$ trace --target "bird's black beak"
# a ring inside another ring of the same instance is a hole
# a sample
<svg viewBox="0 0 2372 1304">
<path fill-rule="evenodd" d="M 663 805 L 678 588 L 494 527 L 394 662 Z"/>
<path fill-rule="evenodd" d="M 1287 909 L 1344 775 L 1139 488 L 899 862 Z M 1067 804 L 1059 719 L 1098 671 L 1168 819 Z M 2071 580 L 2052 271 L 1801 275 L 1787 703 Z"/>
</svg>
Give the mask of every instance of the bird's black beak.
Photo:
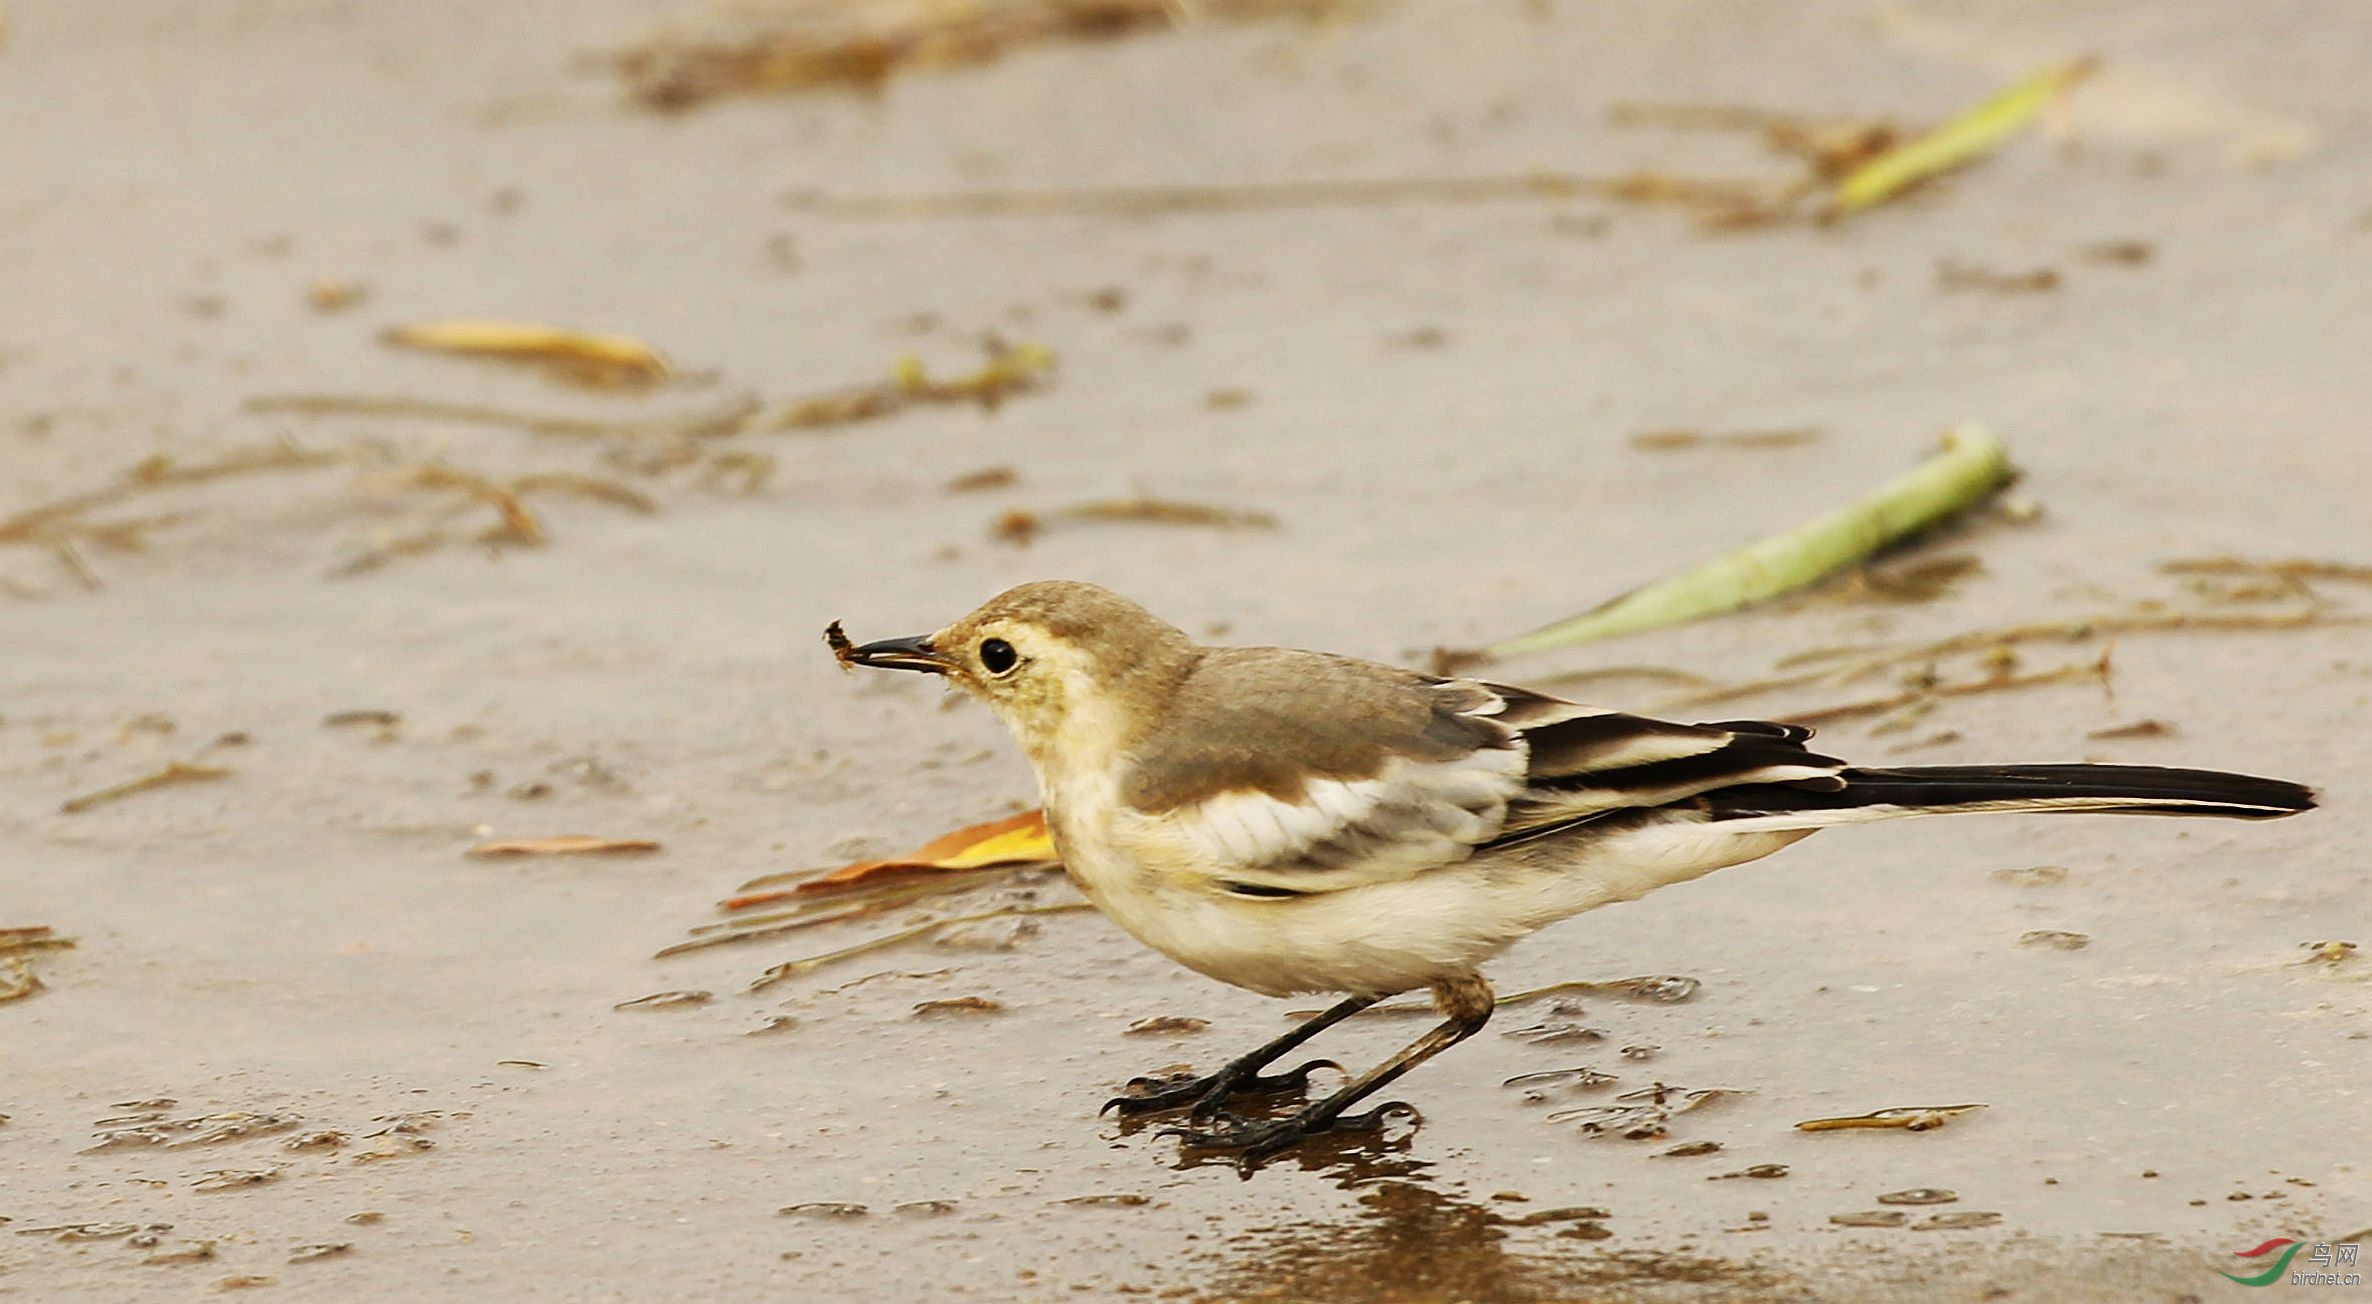
<svg viewBox="0 0 2372 1304">
<path fill-rule="evenodd" d="M 949 661 L 937 652 L 928 638 L 919 636 L 882 640 L 852 647 L 837 653 L 843 663 L 879 668 L 901 669 L 945 675 L 951 667 Z"/>
</svg>

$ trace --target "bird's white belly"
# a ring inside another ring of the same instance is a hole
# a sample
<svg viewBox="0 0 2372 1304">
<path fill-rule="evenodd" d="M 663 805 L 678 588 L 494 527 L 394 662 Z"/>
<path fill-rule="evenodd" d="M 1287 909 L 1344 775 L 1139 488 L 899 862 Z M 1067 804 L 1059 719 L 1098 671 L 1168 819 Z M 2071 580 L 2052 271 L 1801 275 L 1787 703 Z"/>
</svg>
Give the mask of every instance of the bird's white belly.
<svg viewBox="0 0 2372 1304">
<path fill-rule="evenodd" d="M 1769 853 L 1804 835 L 1796 831 L 1738 837 L 1700 826 L 1664 826 L 1609 841 L 1560 846 L 1555 839 L 1360 887 L 1287 898 L 1249 898 L 1227 892 L 1209 867 L 1189 862 L 1160 839 L 1148 845 L 1110 836 L 1110 822 L 1097 822 L 1101 836 L 1063 818 L 1056 803 L 1054 825 L 1070 873 L 1094 903 L 1134 938 L 1198 973 L 1264 994 L 1324 993 L 1392 994 L 1471 973 L 1516 940 L 1559 919 Z"/>
<path fill-rule="evenodd" d="M 1491 875 L 1447 867 L 1398 881 L 1292 898 L 1248 898 L 1227 892 L 1207 867 L 1176 860 L 1163 849 L 1134 847 L 1086 831 L 1061 816 L 1059 800 L 1052 823 L 1069 873 L 1098 908 L 1137 940 L 1198 973 L 1271 996 L 1325 992 L 1391 994 L 1466 974 L 1517 938 L 1539 926 L 1537 895 L 1509 891 Z"/>
</svg>

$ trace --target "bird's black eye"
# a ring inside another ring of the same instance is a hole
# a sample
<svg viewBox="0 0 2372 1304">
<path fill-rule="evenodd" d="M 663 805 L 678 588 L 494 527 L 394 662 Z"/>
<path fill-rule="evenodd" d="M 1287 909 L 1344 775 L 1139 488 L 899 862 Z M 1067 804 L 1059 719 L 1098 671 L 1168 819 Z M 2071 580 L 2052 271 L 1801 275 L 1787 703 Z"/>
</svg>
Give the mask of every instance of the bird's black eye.
<svg viewBox="0 0 2372 1304">
<path fill-rule="evenodd" d="M 993 675 L 1002 675 L 1012 670 L 1018 662 L 1018 656 L 1011 644 L 1002 639 L 990 638 L 982 641 L 978 649 L 978 657 L 983 667 Z"/>
</svg>

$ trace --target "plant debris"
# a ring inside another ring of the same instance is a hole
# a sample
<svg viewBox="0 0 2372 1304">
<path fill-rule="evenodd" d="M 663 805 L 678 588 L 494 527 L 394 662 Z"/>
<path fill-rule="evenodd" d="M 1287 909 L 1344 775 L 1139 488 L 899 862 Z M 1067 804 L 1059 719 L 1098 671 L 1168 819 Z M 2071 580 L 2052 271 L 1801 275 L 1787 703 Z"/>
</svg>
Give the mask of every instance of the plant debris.
<svg viewBox="0 0 2372 1304">
<path fill-rule="evenodd" d="M 586 835 L 560 835 L 554 836 L 488 840 L 471 847 L 465 854 L 472 857 L 487 858 L 569 855 L 647 854 L 659 851 L 662 845 L 650 839 L 605 837 Z"/>
<path fill-rule="evenodd" d="M 2018 937 L 2018 944 L 2024 946 L 2067 951 L 2079 950 L 2089 946 L 2092 938 L 2083 933 L 2052 929 L 2038 929 L 2025 931 Z"/>
<path fill-rule="evenodd" d="M 234 772 L 225 767 L 189 763 L 175 760 L 152 773 L 64 801 L 59 809 L 64 814 L 78 814 L 123 798 L 161 788 L 226 779 Z"/>
<path fill-rule="evenodd" d="M 278 1180 L 283 1174 L 283 1170 L 276 1167 L 240 1169 L 221 1169 L 213 1170 L 193 1183 L 193 1189 L 202 1192 L 218 1192 L 254 1186 Z"/>
<path fill-rule="evenodd" d="M 684 442 L 735 435 L 748 428 L 765 409 L 756 398 L 742 398 L 730 406 L 706 412 L 659 418 L 601 419 L 526 412 L 502 407 L 395 396 L 301 393 L 254 396 L 243 405 L 250 413 L 389 418 L 506 427 L 537 435 L 629 440 L 661 439 Z"/>
<path fill-rule="evenodd" d="M 1614 599 L 1585 613 L 1483 648 L 1481 657 L 1506 657 L 1676 624 L 1738 609 L 1800 587 L 1866 559 L 1883 548 L 1986 500 L 2009 482 L 2012 474 L 2006 449 L 1999 439 L 1978 427 L 1964 426 L 1947 435 L 1943 452 L 1856 503 Z"/>
<path fill-rule="evenodd" d="M 2011 273 L 1944 259 L 1936 267 L 1936 283 L 1939 289 L 1950 291 L 1975 291 L 2000 294 L 2017 294 L 2047 292 L 2058 289 L 2062 283 L 2061 274 L 2055 269 L 2047 267 Z"/>
<path fill-rule="evenodd" d="M 592 387 L 608 388 L 649 386 L 667 378 L 670 369 L 662 355 L 642 341 L 625 335 L 584 332 L 534 323 L 485 319 L 449 319 L 391 327 L 382 334 L 385 342 L 400 347 L 497 359 L 533 365 L 558 378 Z"/>
<path fill-rule="evenodd" d="M 1813 1119 L 1797 1123 L 1795 1129 L 1810 1132 L 1859 1129 L 1898 1129 L 1912 1131 L 1925 1131 L 1940 1127 L 1951 1119 L 1985 1109 L 1985 1104 L 1971 1104 L 1887 1108 L 1860 1115 Z"/>
<path fill-rule="evenodd" d="M 368 294 L 367 287 L 358 282 L 339 277 L 323 277 L 313 280 L 307 287 L 306 300 L 315 310 L 326 313 L 343 311 L 360 303 Z"/>
<path fill-rule="evenodd" d="M 1957 1211 L 1932 1215 L 1928 1219 L 1908 1225 L 1910 1230 L 1962 1230 L 1996 1226 L 2002 1221 L 2003 1215 L 1992 1211 Z"/>
<path fill-rule="evenodd" d="M 137 1146 L 156 1146 L 168 1149 L 180 1149 L 293 1130 L 302 1120 L 293 1115 L 235 1110 L 176 1119 L 167 1117 L 168 1104 L 162 1108 L 141 1110 L 132 1114 L 99 1120 L 94 1126 L 95 1142 L 90 1151 Z"/>
<path fill-rule="evenodd" d="M 1773 429 L 1710 433 L 1680 429 L 1644 431 L 1629 437 L 1631 447 L 1644 451 L 1670 451 L 1708 447 L 1745 450 L 1763 450 L 1799 447 L 1818 440 L 1823 432 L 1817 427 L 1790 427 Z"/>
<path fill-rule="evenodd" d="M 915 1004 L 910 1012 L 916 1017 L 931 1018 L 946 1015 L 970 1015 L 1000 1013 L 1006 1008 L 1002 1003 L 991 998 L 979 996 L 966 996 L 922 1001 Z"/>
<path fill-rule="evenodd" d="M 848 1218 L 864 1216 L 870 1213 L 868 1206 L 859 1203 L 827 1201 L 812 1201 L 782 1207 L 777 1210 L 779 1216 L 793 1216 L 831 1218 Z"/>
<path fill-rule="evenodd" d="M 1125 522 L 1212 527 L 1226 529 L 1271 529 L 1279 524 L 1277 517 L 1264 511 L 1163 499 L 1140 495 L 1128 498 L 1090 501 L 1039 511 L 1016 509 L 1002 514 L 990 526 L 992 539 L 1025 545 L 1050 525 L 1065 522 Z"/>
<path fill-rule="evenodd" d="M 20 926 L 0 928 L 0 1004 L 21 1000 L 47 989 L 32 965 L 31 955 L 41 951 L 72 948 L 76 943 L 71 939 L 57 936 L 51 926 Z M 6 1115 L 0 1115 L 0 1123 L 5 1121 Z"/>
<path fill-rule="evenodd" d="M 1721 1088 L 1689 1090 L 1658 1083 L 1616 1097 L 1614 1104 L 1579 1107 L 1549 1114 L 1549 1122 L 1573 1122 L 1587 1136 L 1613 1136 L 1633 1140 L 1659 1139 L 1667 1135 L 1671 1118 L 1727 1096 L 1747 1094 L 1742 1090 Z"/>
<path fill-rule="evenodd" d="M 141 460 L 115 484 L 32 507 L 0 519 L 0 543 L 47 547 L 85 588 L 96 590 L 101 584 L 83 551 L 85 543 L 117 551 L 137 551 L 147 546 L 146 532 L 181 518 L 173 514 L 113 520 L 89 520 L 89 513 L 160 491 L 255 473 L 318 468 L 350 460 L 344 454 L 311 451 L 284 442 L 234 451 L 212 461 L 184 465 L 161 453 Z"/>
<path fill-rule="evenodd" d="M 1143 1207 L 1152 1203 L 1151 1197 L 1137 1193 L 1097 1193 L 1056 1199 L 1049 1203 L 1067 1207 L 1111 1207 L 1126 1208 Z"/>
<path fill-rule="evenodd" d="M 1139 1019 L 1123 1030 L 1123 1036 L 1171 1036 L 1196 1034 L 1210 1026 L 1210 1020 L 1191 1016 L 1163 1015 Z"/>
<path fill-rule="evenodd" d="M 2360 949 L 2358 942 L 2346 940 L 2324 940 L 2301 943 L 2301 948 L 2309 952 L 2302 962 L 2336 965 L 2355 959 Z"/>
<path fill-rule="evenodd" d="M 2173 608 L 2145 600 L 2122 612 L 1982 628 L 1947 638 L 1888 650 L 1857 647 L 1815 649 L 1782 658 L 1780 667 L 1830 664 L 1745 683 L 1695 690 L 1661 702 L 1659 710 L 1699 708 L 1818 683 L 1840 684 L 1908 666 L 1921 666 L 1958 654 L 1982 654 L 1993 668 L 1989 680 L 2004 677 L 2004 661 L 2015 647 L 2032 642 L 2088 642 L 2139 633 L 2210 631 L 2259 631 L 2356 622 L 2313 603 L 2278 611 L 2217 611 Z M 1848 714 L 1882 712 L 1904 704 L 1894 698 L 1847 708 Z M 2053 681 L 2100 672 L 2097 661 L 2088 669 L 2068 666 L 2050 674 Z M 1987 686 L 1982 682 L 1966 685 L 1966 691 L 1979 692 L 2023 683 Z"/>
<path fill-rule="evenodd" d="M 525 501 L 529 494 L 559 492 L 609 503 L 646 515 L 658 511 L 656 502 L 628 486 L 596 477 L 564 472 L 525 474 L 502 481 L 436 461 L 404 468 L 393 479 L 394 488 L 452 495 L 457 505 L 483 504 L 494 509 L 497 519 L 474 537 L 488 546 L 542 546 L 549 538 L 546 526 Z M 434 551 L 451 541 L 442 526 L 433 526 L 422 532 L 388 539 L 340 563 L 329 572 L 332 576 L 353 576 L 378 569 L 398 558 Z"/>
<path fill-rule="evenodd" d="M 1560 1020 L 1502 1031 L 1502 1036 L 1523 1041 L 1533 1045 L 1548 1045 L 1582 1041 L 1603 1041 L 1610 1035 L 1606 1029 L 1582 1025 L 1571 1021 Z"/>
<path fill-rule="evenodd" d="M 0 956 L 0 966 L 5 966 L 5 971 L 0 973 L 0 1003 L 7 1003 L 27 998 L 45 989 L 45 985 L 26 959 L 19 956 Z"/>
<path fill-rule="evenodd" d="M 931 898 L 967 893 L 1008 878 L 1006 870 L 994 868 L 971 872 L 936 875 L 801 902 L 789 908 L 694 926 L 691 939 L 660 949 L 653 958 L 665 958 L 717 946 L 762 940 L 805 929 L 868 918 Z M 791 898 L 796 894 L 784 890 L 732 899 L 723 904 L 729 910 Z"/>
<path fill-rule="evenodd" d="M 997 4 L 925 5 L 896 10 L 883 6 L 810 5 L 750 34 L 720 39 L 667 34 L 622 51 L 613 61 L 633 102 L 666 113 L 686 110 L 725 96 L 833 89 L 875 91 L 894 74 L 914 69 L 943 69 L 992 62 L 1013 49 L 1044 42 L 1098 40 L 1203 21 L 1238 22 L 1279 17 L 1330 18 L 1349 12 L 1347 0 L 1198 0 L 1190 9 L 1167 0 L 1009 0 Z"/>
<path fill-rule="evenodd" d="M 1837 181 L 1831 202 L 1832 213 L 1845 216 L 1881 204 L 1930 179 L 1982 159 L 2098 69 L 2098 59 L 2087 58 L 2036 73 L 1931 130 L 1891 147 L 1853 168 Z"/>
<path fill-rule="evenodd" d="M 1051 867 L 1059 862 L 1040 810 L 1033 809 L 1004 819 L 968 826 L 940 836 L 904 857 L 859 861 L 813 877 L 801 878 L 785 891 L 752 891 L 776 886 L 787 876 L 765 875 L 744 884 L 741 893 L 727 900 L 727 909 L 742 909 L 794 896 L 864 886 L 922 874 L 997 868 Z M 849 643 L 835 620 L 825 634 L 836 655 L 846 666 Z"/>
<path fill-rule="evenodd" d="M 1014 486 L 1020 478 L 1013 468 L 1001 465 L 982 468 L 953 477 L 945 483 L 944 488 L 949 493 L 965 493 Z"/>
<path fill-rule="evenodd" d="M 1978 557 L 1962 554 L 1919 559 L 1896 565 L 1866 565 L 1847 572 L 1833 588 L 1833 595 L 1841 600 L 1873 602 L 1898 605 L 1932 602 L 1952 594 L 1964 581 L 1984 574 L 1984 568 Z"/>
<path fill-rule="evenodd" d="M 2068 872 L 2064 867 L 2043 865 L 2024 867 L 2007 867 L 1991 871 L 1988 877 L 1998 882 L 2023 887 L 2050 886 L 2062 883 L 2068 878 Z"/>
<path fill-rule="evenodd" d="M 677 1008 L 706 1003 L 714 999 L 714 994 L 706 990 L 675 990 L 656 993 L 614 1004 L 612 1008 L 617 1011 Z"/>
<path fill-rule="evenodd" d="M 766 426 L 775 430 L 813 430 L 881 418 L 917 404 L 973 404 L 992 412 L 1012 396 L 1043 388 L 1057 365 L 1056 353 L 1045 345 L 1030 342 L 1010 343 L 993 338 L 987 342 L 987 360 L 977 372 L 946 379 L 933 379 L 920 359 L 910 354 L 896 359 L 890 380 L 825 392 L 785 404 Z"/>
<path fill-rule="evenodd" d="M 137 1234 L 172 1230 L 172 1223 L 139 1224 L 120 1222 L 93 1222 L 84 1223 L 48 1225 L 17 1229 L 16 1234 L 23 1236 L 53 1236 L 61 1242 L 73 1242 L 120 1239 Z"/>
<path fill-rule="evenodd" d="M 51 949 L 67 949 L 76 945 L 72 940 L 56 936 L 52 926 L 16 926 L 12 927 L 0 927 L 0 954 Z"/>
<path fill-rule="evenodd" d="M 1705 202 L 1705 194 L 1692 190 L 1683 194 L 1680 181 L 1645 173 L 1613 178 L 1592 178 L 1568 173 L 1540 172 L 1511 175 L 1463 177 L 1427 177 L 1019 190 L 985 190 L 906 195 L 862 196 L 801 195 L 791 197 L 792 207 L 837 217 L 859 219 L 927 219 L 1001 217 L 1112 216 L 1127 217 L 1368 206 L 1402 203 L 1478 203 L 1529 200 L 1565 200 L 1590 195 L 1641 202 Z M 1758 192 L 1753 182 L 1698 184 L 1720 188 L 1720 198 L 1730 201 Z"/>
<path fill-rule="evenodd" d="M 1618 1077 L 1588 1066 L 1575 1066 L 1570 1068 L 1538 1071 L 1515 1075 L 1503 1080 L 1502 1087 L 1520 1089 L 1527 1104 L 1543 1103 L 1559 1092 L 1593 1090 L 1618 1082 Z"/>
<path fill-rule="evenodd" d="M 2297 580 L 2334 580 L 2357 583 L 2372 583 L 2372 565 L 2303 559 L 2254 560 L 2228 556 L 2211 558 L 2178 559 L 2160 564 L 2159 571 L 2172 575 L 2213 576 L 2235 576 Z"/>
<path fill-rule="evenodd" d="M 1786 722 L 1811 725 L 1895 711 L 1940 699 L 2008 691 L 2096 678 L 2105 690 L 2111 683 L 2112 663 L 2108 649 L 2096 660 L 2072 663 L 2047 670 L 2023 674 L 2001 671 L 1971 680 L 1922 684 L 1880 697 L 1814 709 L 1783 712 Z"/>
<path fill-rule="evenodd" d="M 2154 246 L 2145 241 L 2134 239 L 2120 239 L 2093 243 L 2078 249 L 2078 257 L 2087 262 L 2098 264 L 2134 267 L 2145 265 L 2153 261 L 2156 252 Z"/>
<path fill-rule="evenodd" d="M 791 978 L 850 959 L 937 934 L 949 928 L 991 920 L 1086 912 L 1095 908 L 1086 902 L 1071 902 L 1041 906 L 1011 906 L 969 914 L 929 920 L 826 953 L 780 963 L 766 970 L 748 986 L 747 991 L 757 992 Z"/>
<path fill-rule="evenodd" d="M 1615 203 L 1684 208 L 1709 232 L 1733 232 L 1810 219 L 1829 220 L 1882 202 L 1934 174 L 1975 161 L 2092 69 L 2090 61 L 2041 75 L 1924 135 L 1912 136 L 1886 121 L 1867 119 L 1817 121 L 1782 113 L 1720 105 L 1616 105 L 1611 115 L 1616 124 L 1753 131 L 1768 149 L 1801 165 L 1797 174 L 1766 179 L 1695 176 L 1651 168 L 1602 176 L 1550 171 L 1477 176 L 1308 179 L 1253 183 L 966 191 L 900 195 L 794 194 L 788 201 L 804 210 L 853 219 L 1038 218 L 1060 216 L 1128 216 L 1376 206 L 1405 203 L 1475 203 L 1593 198 Z M 1830 196 L 1824 205 L 1809 204 L 1825 192 Z"/>
<path fill-rule="evenodd" d="M 2164 737 L 2173 735 L 2176 731 L 2173 725 L 2154 719 L 2144 719 L 2120 725 L 2101 728 L 2087 732 L 2085 738 L 2093 740 L 2111 740 Z"/>
</svg>

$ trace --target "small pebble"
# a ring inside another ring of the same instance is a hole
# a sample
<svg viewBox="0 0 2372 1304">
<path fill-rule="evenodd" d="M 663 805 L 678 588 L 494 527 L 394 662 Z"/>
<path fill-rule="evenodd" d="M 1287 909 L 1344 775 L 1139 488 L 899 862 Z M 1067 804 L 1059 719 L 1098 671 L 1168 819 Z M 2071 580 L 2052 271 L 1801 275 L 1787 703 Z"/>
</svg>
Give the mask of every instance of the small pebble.
<svg viewBox="0 0 2372 1304">
<path fill-rule="evenodd" d="M 1956 1202 L 1959 1198 L 1956 1192 L 1937 1188 L 1910 1188 L 1881 1194 L 1875 1197 L 1878 1203 L 1889 1205 L 1910 1205 L 1917 1206 L 1943 1204 Z"/>
</svg>

